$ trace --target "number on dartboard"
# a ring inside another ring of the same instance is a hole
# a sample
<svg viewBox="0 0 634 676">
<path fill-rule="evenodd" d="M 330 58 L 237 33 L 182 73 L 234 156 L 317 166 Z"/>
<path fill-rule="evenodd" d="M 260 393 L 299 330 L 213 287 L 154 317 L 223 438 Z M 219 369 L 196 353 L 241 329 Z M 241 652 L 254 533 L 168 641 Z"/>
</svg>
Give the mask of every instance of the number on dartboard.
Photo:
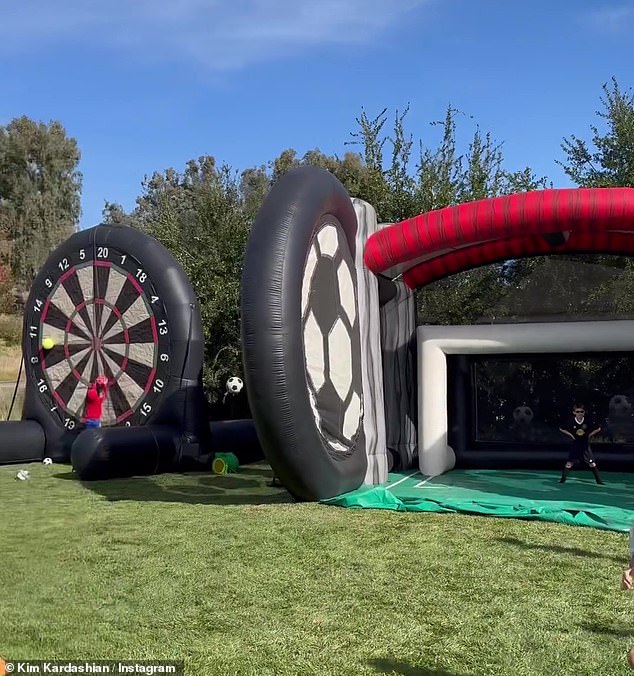
<svg viewBox="0 0 634 676">
<path fill-rule="evenodd" d="M 106 247 L 98 247 L 97 250 L 97 257 L 100 258 L 107 258 L 108 256 L 108 248 Z"/>
<path fill-rule="evenodd" d="M 36 299 L 35 303 L 33 307 L 33 310 L 37 312 L 40 312 L 43 305 L 43 301 L 39 300 L 41 299 Z"/>
<path fill-rule="evenodd" d="M 148 402 L 144 402 L 141 408 L 141 414 L 144 416 L 148 416 L 152 409 L 152 406 Z"/>
<path fill-rule="evenodd" d="M 159 393 L 161 392 L 164 386 L 164 382 L 160 379 L 156 379 L 154 383 L 153 388 L 154 392 Z"/>
<path fill-rule="evenodd" d="M 30 330 L 29 337 L 33 339 L 37 337 L 37 327 L 35 326 L 30 326 Z"/>
<path fill-rule="evenodd" d="M 169 361 L 169 355 L 165 353 L 162 353 L 160 356 L 160 360 L 163 362 L 165 362 Z"/>
<path fill-rule="evenodd" d="M 30 358 L 30 362 L 33 364 L 37 364 L 39 362 L 39 358 L 37 356 L 33 356 Z"/>
<path fill-rule="evenodd" d="M 45 382 L 44 379 L 40 379 L 37 384 L 40 393 L 42 393 L 48 390 L 48 387 Z"/>
<path fill-rule="evenodd" d="M 136 277 L 142 283 L 146 281 L 147 277 L 146 273 L 141 269 L 137 269 Z"/>
<path fill-rule="evenodd" d="M 64 426 L 65 428 L 70 430 L 74 429 L 76 425 L 74 420 L 71 420 L 73 419 L 67 417 L 64 421 Z"/>
<path fill-rule="evenodd" d="M 79 252 L 79 257 L 82 261 L 86 258 L 85 251 L 84 249 L 80 249 Z"/>
<path fill-rule="evenodd" d="M 121 256 L 121 264 L 124 264 L 127 257 L 127 256 L 128 255 L 124 254 L 122 255 Z"/>
<path fill-rule="evenodd" d="M 69 269 L 70 265 L 69 264 L 68 258 L 64 257 L 58 264 L 58 266 L 62 272 L 63 272 Z"/>
<path fill-rule="evenodd" d="M 47 288 L 52 288 L 53 284 L 51 279 L 49 278 L 48 277 L 45 281 L 45 286 L 46 284 Z"/>
<path fill-rule="evenodd" d="M 166 335 L 168 332 L 167 324 L 166 320 L 162 320 L 158 323 L 159 329 L 159 334 L 162 335 Z"/>
</svg>

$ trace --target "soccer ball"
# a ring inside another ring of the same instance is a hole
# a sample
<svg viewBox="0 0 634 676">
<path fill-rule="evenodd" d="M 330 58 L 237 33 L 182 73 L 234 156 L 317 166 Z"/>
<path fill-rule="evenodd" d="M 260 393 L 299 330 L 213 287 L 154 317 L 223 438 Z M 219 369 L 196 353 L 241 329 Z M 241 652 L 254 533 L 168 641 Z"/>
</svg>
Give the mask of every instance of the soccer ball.
<svg viewBox="0 0 634 676">
<path fill-rule="evenodd" d="M 513 418 L 516 425 L 522 425 L 526 426 L 531 424 L 533 420 L 534 414 L 531 408 L 525 405 L 523 405 L 515 408 L 513 412 Z"/>
<path fill-rule="evenodd" d="M 44 465 L 51 465 L 53 464 L 53 460 L 49 457 L 45 457 L 42 461 Z"/>
<path fill-rule="evenodd" d="M 242 379 L 236 376 L 231 376 L 226 382 L 226 389 L 227 393 L 232 394 L 236 394 L 240 393 L 243 388 L 243 383 Z"/>
<path fill-rule="evenodd" d="M 610 418 L 621 418 L 629 417 L 632 412 L 632 405 L 630 400 L 626 395 L 618 394 L 611 397 L 609 404 L 609 412 Z"/>
<path fill-rule="evenodd" d="M 301 307 L 304 355 L 309 399 L 315 423 L 330 449 L 338 453 L 347 453 L 352 449 L 360 429 L 363 413 L 361 362 L 356 280 L 355 268 L 345 235 L 339 226 L 332 223 L 324 223 L 313 238 L 305 265 L 302 283 Z"/>
</svg>

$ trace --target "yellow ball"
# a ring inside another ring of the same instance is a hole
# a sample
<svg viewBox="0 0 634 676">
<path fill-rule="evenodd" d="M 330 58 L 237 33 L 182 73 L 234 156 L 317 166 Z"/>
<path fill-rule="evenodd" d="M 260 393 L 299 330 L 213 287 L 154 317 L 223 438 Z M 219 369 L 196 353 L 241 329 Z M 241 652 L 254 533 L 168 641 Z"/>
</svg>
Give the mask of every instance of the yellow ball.
<svg viewBox="0 0 634 676">
<path fill-rule="evenodd" d="M 42 343 L 42 347 L 46 350 L 51 350 L 55 345 L 55 343 L 53 339 L 49 337 L 47 337 L 43 339 Z"/>
</svg>

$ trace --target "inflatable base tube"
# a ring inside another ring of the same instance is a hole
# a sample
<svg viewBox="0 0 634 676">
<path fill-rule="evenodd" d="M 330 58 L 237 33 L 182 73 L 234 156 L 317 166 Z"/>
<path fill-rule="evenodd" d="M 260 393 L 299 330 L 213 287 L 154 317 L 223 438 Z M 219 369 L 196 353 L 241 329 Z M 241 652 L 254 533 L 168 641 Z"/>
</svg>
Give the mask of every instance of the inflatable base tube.
<svg viewBox="0 0 634 676">
<path fill-rule="evenodd" d="M 180 432 L 174 428 L 166 426 L 147 426 L 132 428 L 111 428 L 87 429 L 78 436 L 71 449 L 71 461 L 73 468 L 81 480 L 96 480 L 155 474 L 174 469 L 177 455 L 180 447 Z"/>
<path fill-rule="evenodd" d="M 0 422 L 0 464 L 19 463 L 41 461 L 44 457 L 44 453 L 46 442 L 44 431 L 41 425 L 35 421 L 29 420 L 25 421 L 14 421 Z"/>
<path fill-rule="evenodd" d="M 212 455 L 216 453 L 233 453 L 242 465 L 258 461 L 264 459 L 264 454 L 258 438 L 254 422 L 251 418 L 234 420 L 214 421 L 210 422 L 210 430 Z"/>
</svg>

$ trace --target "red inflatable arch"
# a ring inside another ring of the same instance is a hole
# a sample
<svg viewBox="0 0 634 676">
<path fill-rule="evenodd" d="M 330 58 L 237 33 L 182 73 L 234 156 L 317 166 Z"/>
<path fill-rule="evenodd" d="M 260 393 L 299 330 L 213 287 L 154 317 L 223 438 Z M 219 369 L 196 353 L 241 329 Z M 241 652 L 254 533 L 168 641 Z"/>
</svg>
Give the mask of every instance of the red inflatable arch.
<svg viewBox="0 0 634 676">
<path fill-rule="evenodd" d="M 374 273 L 394 277 L 401 274 L 407 286 L 414 289 L 446 276 L 474 267 L 515 258 L 558 253 L 597 253 L 634 255 L 634 188 L 555 189 L 516 194 L 471 202 L 426 213 L 387 227 L 369 237 L 364 249 L 364 262 Z"/>
</svg>

